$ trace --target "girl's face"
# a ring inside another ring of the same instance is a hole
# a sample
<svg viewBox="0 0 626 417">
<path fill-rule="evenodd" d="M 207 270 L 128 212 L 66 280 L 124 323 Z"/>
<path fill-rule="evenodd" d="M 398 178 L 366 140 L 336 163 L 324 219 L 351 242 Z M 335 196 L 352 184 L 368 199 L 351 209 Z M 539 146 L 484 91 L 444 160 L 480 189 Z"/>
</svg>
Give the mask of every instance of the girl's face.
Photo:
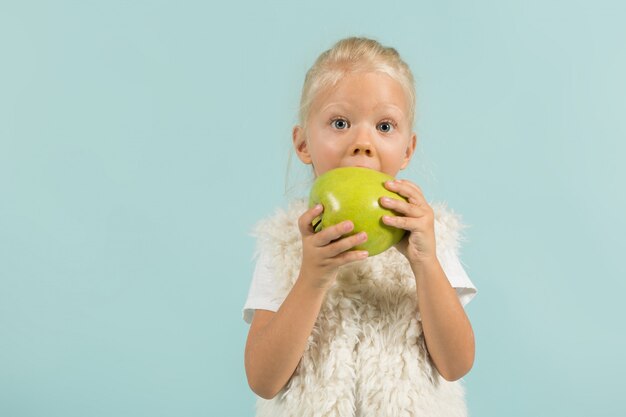
<svg viewBox="0 0 626 417">
<path fill-rule="evenodd" d="M 300 126 L 294 127 L 293 134 L 294 146 L 299 157 L 305 164 L 312 164 L 316 177 L 334 168 L 350 166 L 359 166 L 374 169 L 395 177 L 399 170 L 407 167 L 416 145 L 416 135 L 411 130 L 409 119 L 409 104 L 401 86 L 397 81 L 382 73 L 371 72 L 365 73 L 349 74 L 340 80 L 335 87 L 321 90 L 311 103 L 306 131 Z"/>
</svg>

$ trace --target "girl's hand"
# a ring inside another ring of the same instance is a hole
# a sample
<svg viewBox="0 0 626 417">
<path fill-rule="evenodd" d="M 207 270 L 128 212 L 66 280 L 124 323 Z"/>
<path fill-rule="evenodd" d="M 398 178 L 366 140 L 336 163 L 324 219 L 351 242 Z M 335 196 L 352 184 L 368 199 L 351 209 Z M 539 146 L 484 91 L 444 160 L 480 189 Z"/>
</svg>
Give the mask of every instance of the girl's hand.
<svg viewBox="0 0 626 417">
<path fill-rule="evenodd" d="M 366 233 L 362 232 L 352 236 L 340 238 L 345 234 L 350 232 L 354 226 L 349 220 L 327 228 L 315 233 L 312 224 L 313 220 L 323 212 L 323 207 L 320 203 L 300 216 L 298 223 L 302 239 L 302 263 L 299 277 L 307 280 L 317 288 L 328 289 L 336 281 L 339 266 L 367 258 L 368 251 L 350 251 L 350 249 L 366 241 L 367 237 Z"/>
<path fill-rule="evenodd" d="M 434 211 L 426 201 L 420 188 L 406 179 L 385 182 L 385 188 L 407 198 L 409 202 L 382 197 L 380 201 L 381 206 L 395 211 L 404 216 L 383 216 L 382 220 L 385 224 L 405 230 L 409 232 L 395 247 L 406 257 L 412 265 L 429 262 L 436 260 L 436 247 L 434 227 Z"/>
</svg>

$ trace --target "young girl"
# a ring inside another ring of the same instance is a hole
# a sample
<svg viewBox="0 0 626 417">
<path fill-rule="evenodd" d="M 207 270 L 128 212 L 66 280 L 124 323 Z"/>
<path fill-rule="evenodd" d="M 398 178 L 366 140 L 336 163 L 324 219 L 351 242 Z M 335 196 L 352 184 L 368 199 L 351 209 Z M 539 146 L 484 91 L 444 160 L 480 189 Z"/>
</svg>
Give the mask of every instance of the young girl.
<svg viewBox="0 0 626 417">
<path fill-rule="evenodd" d="M 461 225 L 458 218 L 442 204 L 429 204 L 418 186 L 406 179 L 385 183 L 385 187 L 407 198 L 408 202 L 381 198 L 380 204 L 400 214 L 381 218 L 385 224 L 408 231 L 401 242 L 379 255 L 368 257 L 368 252 L 349 250 L 367 239 L 365 232 L 346 237 L 354 226 L 349 220 L 315 233 L 310 223 L 325 210 L 321 205 L 308 209 L 305 200 L 293 201 L 286 211 L 281 210 L 259 223 L 255 230 L 258 241 L 256 266 L 243 318 L 251 324 L 245 351 L 245 367 L 250 388 L 258 395 L 257 416 L 343 416 L 424 416 L 439 417 L 467 415 L 462 387 L 458 380 L 471 369 L 474 358 L 474 336 L 463 307 L 477 292 L 457 258 Z M 315 177 L 337 167 L 362 166 L 394 176 L 408 165 L 416 146 L 416 134 L 412 132 L 415 105 L 414 76 L 395 50 L 370 39 L 348 37 L 321 54 L 306 76 L 302 93 L 299 125 L 293 128 L 293 144 L 300 161 L 311 165 Z"/>
</svg>

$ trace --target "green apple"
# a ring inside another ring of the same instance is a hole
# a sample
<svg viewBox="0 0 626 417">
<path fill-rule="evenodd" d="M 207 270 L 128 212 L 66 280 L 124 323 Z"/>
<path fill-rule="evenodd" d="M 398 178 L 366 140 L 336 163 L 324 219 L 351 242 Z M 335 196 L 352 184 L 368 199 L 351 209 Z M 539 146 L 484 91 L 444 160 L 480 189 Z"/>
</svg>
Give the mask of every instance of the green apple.
<svg viewBox="0 0 626 417">
<path fill-rule="evenodd" d="M 397 199 L 406 199 L 398 194 L 388 190 L 384 186 L 384 182 L 395 179 L 384 173 L 371 169 L 359 167 L 343 167 L 328 171 L 317 178 L 312 187 L 309 198 L 309 208 L 319 203 L 323 205 L 324 209 L 321 215 L 313 221 L 313 227 L 316 232 L 346 220 L 352 220 L 355 229 L 343 236 L 348 236 L 365 231 L 368 237 L 367 241 L 353 248 L 353 250 L 367 250 L 370 256 L 376 255 L 386 250 L 401 240 L 405 233 L 405 230 L 386 225 L 382 220 L 383 215 L 393 216 L 398 214 L 393 211 L 379 206 L 379 199 L 384 196 Z"/>
</svg>

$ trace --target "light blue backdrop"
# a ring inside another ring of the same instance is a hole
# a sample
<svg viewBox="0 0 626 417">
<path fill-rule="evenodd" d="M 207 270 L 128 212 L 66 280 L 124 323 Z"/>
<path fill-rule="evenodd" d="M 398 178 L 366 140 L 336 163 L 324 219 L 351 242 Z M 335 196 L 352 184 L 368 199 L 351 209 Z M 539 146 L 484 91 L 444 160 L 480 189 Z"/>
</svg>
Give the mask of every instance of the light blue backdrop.
<svg viewBox="0 0 626 417">
<path fill-rule="evenodd" d="M 624 325 L 626 202 L 624 156 L 626 152 L 626 47 L 625 7 L 619 1 L 480 1 L 298 2 L 110 1 L 1 2 L 0 20 L 0 416 L 252 416 L 255 399 L 245 380 L 243 353 L 248 328 L 240 317 L 253 267 L 251 260 L 254 242 L 247 234 L 255 222 L 286 201 L 285 186 L 297 189 L 306 178 L 295 157 L 287 176 L 290 136 L 304 74 L 318 54 L 344 35 L 366 35 L 398 48 L 417 78 L 419 153 L 404 175 L 422 186 L 430 200 L 444 200 L 470 224 L 461 257 L 480 292 L 467 309 L 476 333 L 477 354 L 474 368 L 465 379 L 471 416 L 622 416 L 626 342 Z"/>
</svg>

